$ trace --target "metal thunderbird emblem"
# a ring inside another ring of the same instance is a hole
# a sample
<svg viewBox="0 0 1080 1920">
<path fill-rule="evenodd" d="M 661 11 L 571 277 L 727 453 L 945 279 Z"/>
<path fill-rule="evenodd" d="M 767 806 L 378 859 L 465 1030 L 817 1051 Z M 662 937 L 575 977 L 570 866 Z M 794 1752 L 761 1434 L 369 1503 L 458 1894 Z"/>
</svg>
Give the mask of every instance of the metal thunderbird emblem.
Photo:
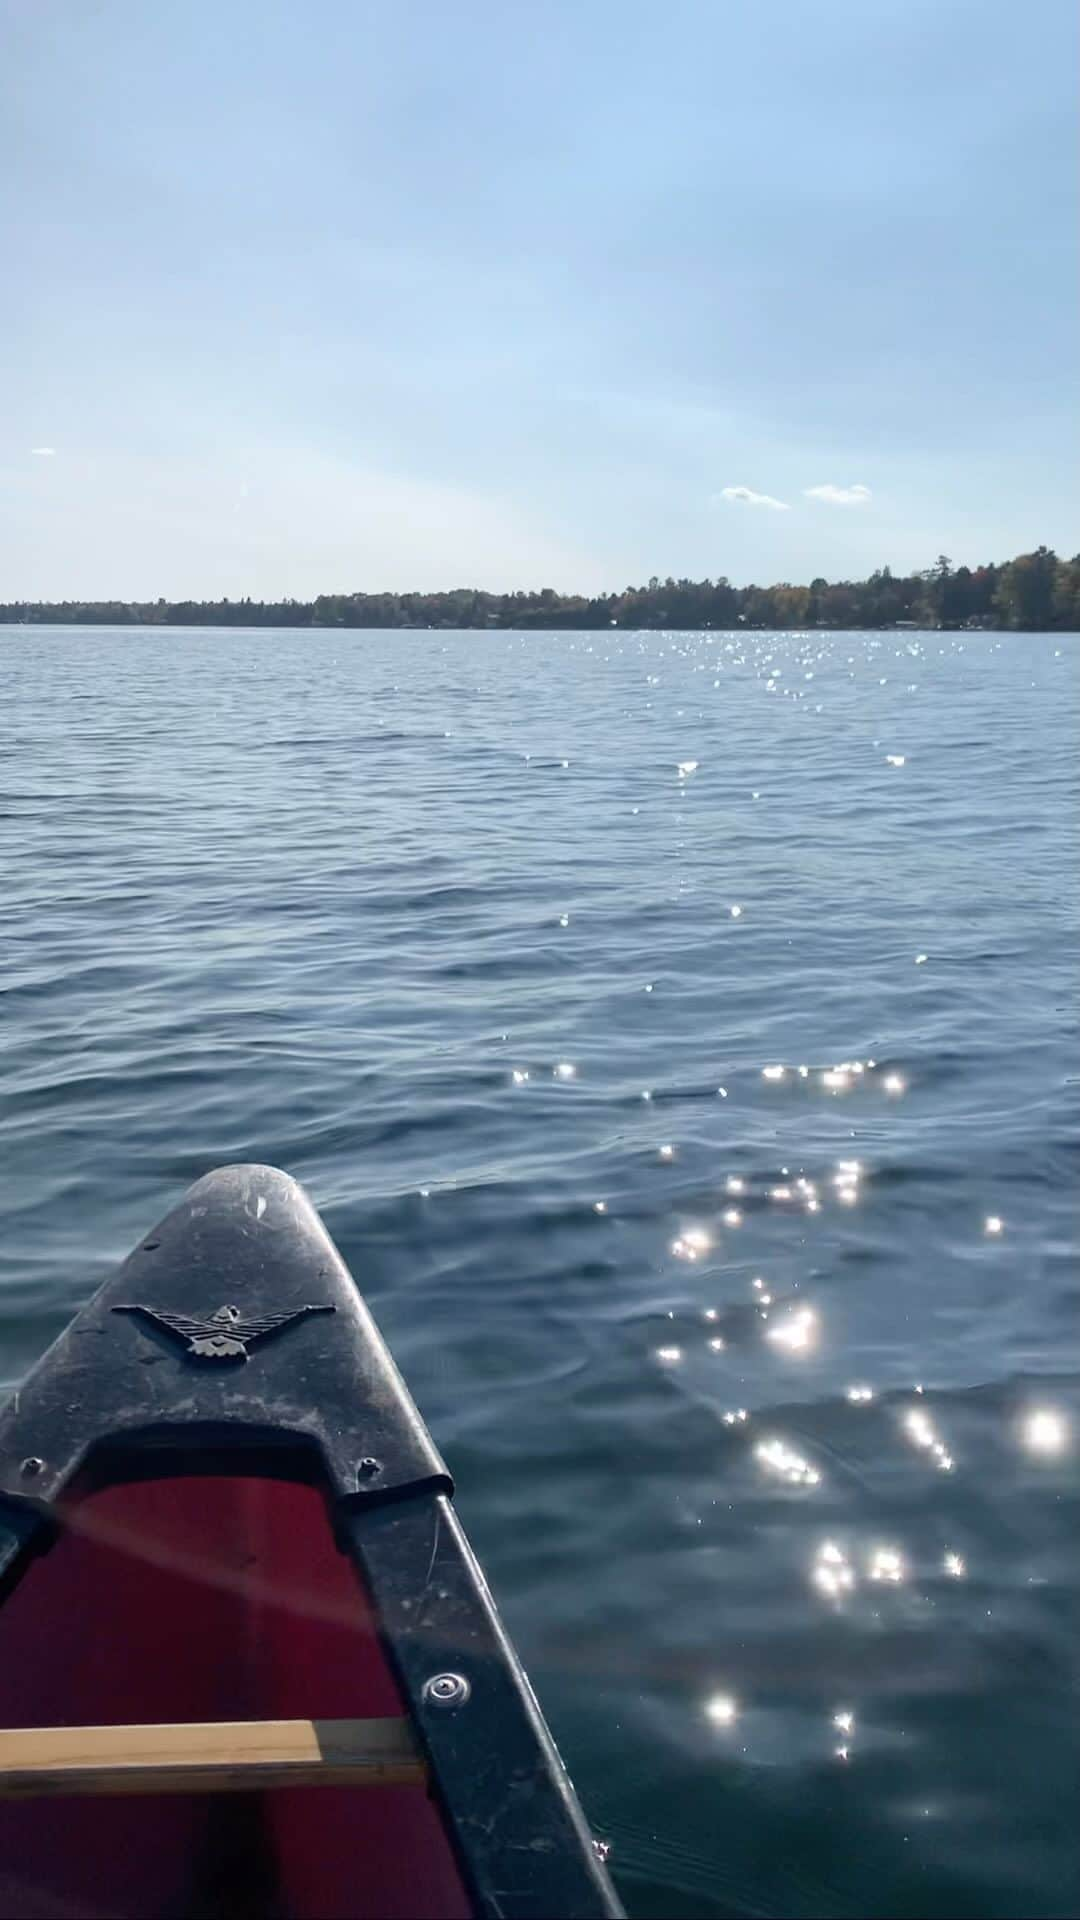
<svg viewBox="0 0 1080 1920">
<path fill-rule="evenodd" d="M 112 1311 L 144 1316 L 172 1336 L 187 1342 L 184 1356 L 210 1362 L 247 1361 L 249 1345 L 280 1331 L 310 1314 L 336 1312 L 332 1305 L 307 1305 L 288 1311 L 243 1317 L 235 1305 L 223 1305 L 207 1318 L 162 1311 L 136 1304 L 115 1306 Z"/>
</svg>

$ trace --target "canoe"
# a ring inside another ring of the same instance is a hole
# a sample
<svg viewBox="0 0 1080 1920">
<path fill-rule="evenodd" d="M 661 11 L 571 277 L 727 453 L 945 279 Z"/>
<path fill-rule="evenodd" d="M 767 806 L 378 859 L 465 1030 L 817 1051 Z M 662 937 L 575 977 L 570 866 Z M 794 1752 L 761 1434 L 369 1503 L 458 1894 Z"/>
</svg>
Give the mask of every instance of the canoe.
<svg viewBox="0 0 1080 1920">
<path fill-rule="evenodd" d="M 302 1188 L 278 1169 L 238 1165 L 209 1174 L 153 1229 L 68 1327 L 0 1414 L 0 1914 L 25 1919 L 192 1916 L 269 1920 L 454 1920 L 476 1914 L 533 1920 L 621 1913 L 600 1853 L 452 1505 L 453 1484 L 352 1278 Z"/>
</svg>

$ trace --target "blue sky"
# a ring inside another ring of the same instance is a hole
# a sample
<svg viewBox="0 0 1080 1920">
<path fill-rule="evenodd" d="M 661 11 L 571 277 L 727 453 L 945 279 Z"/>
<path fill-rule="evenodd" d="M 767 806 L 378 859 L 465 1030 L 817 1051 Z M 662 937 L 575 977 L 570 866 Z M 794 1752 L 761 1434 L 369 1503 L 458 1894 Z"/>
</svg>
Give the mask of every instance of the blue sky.
<svg viewBox="0 0 1080 1920">
<path fill-rule="evenodd" d="M 0 0 L 0 188 L 6 292 L 0 308 L 0 597 L 259 595 L 464 584 L 612 588 L 656 574 L 797 580 L 927 564 L 942 550 L 973 563 L 1046 542 L 1070 553 L 1080 547 L 1076 428 L 1078 9 L 1063 0 L 306 0 L 184 0 Z"/>
</svg>

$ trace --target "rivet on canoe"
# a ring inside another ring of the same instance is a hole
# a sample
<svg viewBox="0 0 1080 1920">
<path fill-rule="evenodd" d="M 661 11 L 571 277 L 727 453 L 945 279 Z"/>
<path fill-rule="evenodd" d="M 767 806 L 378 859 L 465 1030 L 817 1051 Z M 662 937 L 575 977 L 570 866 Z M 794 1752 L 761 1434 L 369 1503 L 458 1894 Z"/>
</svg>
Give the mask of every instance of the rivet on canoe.
<svg viewBox="0 0 1080 1920">
<path fill-rule="evenodd" d="M 358 1462 L 357 1473 L 360 1478 L 369 1479 L 378 1475 L 382 1470 L 382 1462 L 374 1457 L 368 1456 L 363 1458 Z"/>
<path fill-rule="evenodd" d="M 459 1674 L 447 1672 L 429 1678 L 423 1688 L 422 1697 L 425 1704 L 442 1709 L 455 1708 L 467 1703 L 472 1689 L 467 1679 Z"/>
<path fill-rule="evenodd" d="M 29 1456 L 21 1462 L 21 1472 L 27 1476 L 36 1476 L 43 1471 L 45 1463 L 39 1456 Z"/>
</svg>

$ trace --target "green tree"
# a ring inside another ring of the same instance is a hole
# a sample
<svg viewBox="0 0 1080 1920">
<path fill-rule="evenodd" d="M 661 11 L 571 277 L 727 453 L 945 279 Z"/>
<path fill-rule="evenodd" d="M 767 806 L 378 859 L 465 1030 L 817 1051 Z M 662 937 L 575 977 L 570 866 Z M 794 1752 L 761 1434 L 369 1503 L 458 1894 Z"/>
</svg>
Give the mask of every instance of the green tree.
<svg viewBox="0 0 1080 1920">
<path fill-rule="evenodd" d="M 1003 624 L 1015 630 L 1043 630 L 1053 624 L 1055 587 L 1058 563 L 1055 553 L 1041 545 L 1035 552 L 1018 556 L 1003 568 L 997 585 L 996 602 Z"/>
<path fill-rule="evenodd" d="M 1080 553 L 1068 561 L 1059 561 L 1055 581 L 1053 603 L 1054 623 L 1058 628 L 1068 631 L 1080 631 Z"/>
</svg>

